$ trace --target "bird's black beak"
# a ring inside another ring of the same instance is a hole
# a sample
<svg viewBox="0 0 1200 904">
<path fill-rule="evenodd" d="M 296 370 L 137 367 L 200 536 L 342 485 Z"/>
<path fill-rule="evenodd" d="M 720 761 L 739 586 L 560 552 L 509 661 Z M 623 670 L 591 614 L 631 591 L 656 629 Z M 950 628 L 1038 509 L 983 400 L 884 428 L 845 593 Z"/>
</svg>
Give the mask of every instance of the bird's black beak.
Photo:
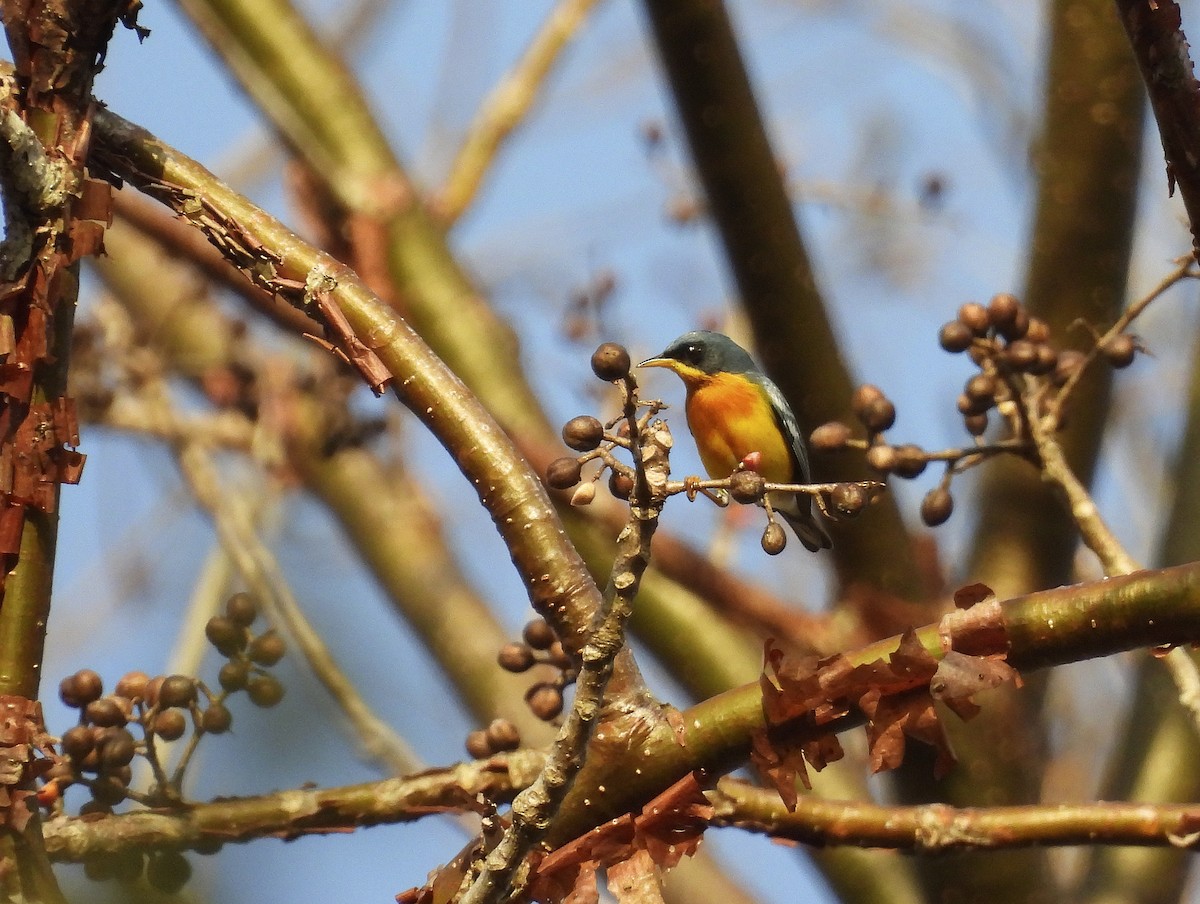
<svg viewBox="0 0 1200 904">
<path fill-rule="evenodd" d="M 678 362 L 672 358 L 660 356 L 655 356 L 638 363 L 637 367 L 661 367 L 674 370 Z"/>
</svg>

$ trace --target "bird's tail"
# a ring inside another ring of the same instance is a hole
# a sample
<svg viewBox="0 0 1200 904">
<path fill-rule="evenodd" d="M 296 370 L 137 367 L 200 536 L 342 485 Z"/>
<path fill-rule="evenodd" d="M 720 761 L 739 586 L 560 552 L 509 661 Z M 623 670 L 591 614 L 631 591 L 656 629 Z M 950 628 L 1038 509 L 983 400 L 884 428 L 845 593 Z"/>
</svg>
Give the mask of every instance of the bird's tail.
<svg viewBox="0 0 1200 904">
<path fill-rule="evenodd" d="M 784 499 L 771 499 L 772 505 L 787 522 L 805 547 L 811 552 L 832 548 L 832 540 L 824 528 L 813 513 L 810 500 L 800 495 L 789 495 Z"/>
</svg>

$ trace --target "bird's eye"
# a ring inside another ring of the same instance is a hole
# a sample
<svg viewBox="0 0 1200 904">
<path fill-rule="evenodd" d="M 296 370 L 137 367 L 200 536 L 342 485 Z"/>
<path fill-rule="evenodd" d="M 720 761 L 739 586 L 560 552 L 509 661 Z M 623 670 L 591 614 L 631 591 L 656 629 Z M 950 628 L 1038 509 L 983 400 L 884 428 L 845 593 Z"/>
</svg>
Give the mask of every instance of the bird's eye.
<svg viewBox="0 0 1200 904">
<path fill-rule="evenodd" d="M 703 349 L 698 345 L 693 344 L 686 347 L 684 353 L 684 358 L 687 364 L 698 365 L 703 356 Z"/>
</svg>

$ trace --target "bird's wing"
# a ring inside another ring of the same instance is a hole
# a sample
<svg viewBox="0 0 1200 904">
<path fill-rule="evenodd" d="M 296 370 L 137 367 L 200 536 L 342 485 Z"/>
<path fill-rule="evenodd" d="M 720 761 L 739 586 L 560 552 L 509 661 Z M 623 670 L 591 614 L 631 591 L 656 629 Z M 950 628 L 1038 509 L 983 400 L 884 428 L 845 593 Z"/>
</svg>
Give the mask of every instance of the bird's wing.
<svg viewBox="0 0 1200 904">
<path fill-rule="evenodd" d="M 799 425 L 789 405 L 777 385 L 764 375 L 755 375 L 766 392 L 780 428 L 784 433 L 797 465 L 797 483 L 807 483 L 811 482 L 810 469 L 805 444 L 801 436 Z"/>
</svg>

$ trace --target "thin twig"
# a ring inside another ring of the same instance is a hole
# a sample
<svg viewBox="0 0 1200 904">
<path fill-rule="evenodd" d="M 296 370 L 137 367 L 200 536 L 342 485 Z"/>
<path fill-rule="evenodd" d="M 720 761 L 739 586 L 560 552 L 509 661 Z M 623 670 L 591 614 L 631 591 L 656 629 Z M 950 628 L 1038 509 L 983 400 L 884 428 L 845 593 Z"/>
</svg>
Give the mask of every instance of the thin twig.
<svg viewBox="0 0 1200 904">
<path fill-rule="evenodd" d="M 187 444 L 177 449 L 180 466 L 198 502 L 211 514 L 222 541 L 246 583 L 258 599 L 269 620 L 284 627 L 293 639 L 315 674 L 347 716 L 366 754 L 394 775 L 417 769 L 418 760 L 404 741 L 373 712 L 341 669 L 319 635 L 302 613 L 274 557 L 258 539 L 249 513 L 238 497 L 221 487 L 215 466 L 207 452 L 197 444 Z"/>
<path fill-rule="evenodd" d="M 733 826 L 778 838 L 818 845 L 849 845 L 935 853 L 964 849 L 998 850 L 1032 846 L 1105 845 L 1132 845 L 1189 848 L 1200 848 L 1200 805 L 1164 805 L 1112 802 L 972 808 L 958 808 L 939 803 L 914 806 L 882 806 L 872 803 L 823 800 L 809 794 L 800 798 L 794 812 L 788 813 L 776 792 L 725 778 L 709 796 L 715 810 L 713 825 Z"/>
<path fill-rule="evenodd" d="M 1033 408 L 1038 404 L 1027 400 L 1035 395 L 1030 384 L 1027 393 L 1022 395 L 1022 407 L 1026 414 L 1031 436 L 1040 457 L 1044 477 L 1060 488 L 1065 495 L 1073 518 L 1078 526 L 1084 543 L 1099 557 L 1106 576 L 1111 577 L 1133 573 L 1141 569 L 1141 564 L 1128 553 L 1105 522 L 1087 489 L 1070 468 L 1062 448 L 1053 434 L 1053 415 L 1039 418 Z M 1179 691 L 1180 702 L 1187 710 L 1196 726 L 1200 731 L 1200 671 L 1191 656 L 1181 649 L 1175 649 L 1162 659 Z M 1141 306 L 1150 302 L 1148 297 Z"/>
<path fill-rule="evenodd" d="M 624 648 L 624 632 L 639 585 L 650 558 L 650 544 L 666 496 L 664 491 L 669 475 L 669 453 L 672 441 L 666 422 L 643 425 L 637 420 L 636 383 L 627 376 L 625 408 L 637 474 L 628 521 L 617 542 L 617 553 L 601 605 L 580 655 L 581 662 L 573 706 L 555 740 L 548 761 L 536 781 L 513 801 L 511 824 L 461 898 L 459 904 L 495 904 L 510 895 L 515 874 L 531 848 L 545 836 L 560 805 L 583 763 L 587 743 L 603 710 L 604 694 L 618 654 Z"/>
<path fill-rule="evenodd" d="M 310 834 L 340 833 L 372 825 L 409 822 L 442 812 L 459 813 L 477 810 L 477 794 L 498 803 L 509 800 L 518 789 L 528 786 L 544 763 L 546 755 L 540 751 L 522 750 L 405 776 L 349 786 L 320 789 L 296 788 L 254 797 L 226 798 L 195 804 L 180 812 L 136 811 L 87 820 L 63 816 L 47 820 L 44 827 L 48 854 L 56 862 L 79 862 L 98 855 L 137 850 L 202 848 L 214 842 L 244 842 L 267 837 L 293 838 Z"/>
<path fill-rule="evenodd" d="M 1060 423 L 1065 405 L 1088 367 L 1099 355 L 1107 342 L 1119 335 L 1153 302 L 1173 286 L 1187 278 L 1200 277 L 1195 261 L 1190 255 L 1179 260 L 1175 269 L 1170 272 L 1146 295 L 1129 305 L 1107 331 L 1098 337 L 1085 356 L 1079 367 L 1075 368 L 1055 397 L 1050 411 L 1055 427 Z"/>
<path fill-rule="evenodd" d="M 473 201 L 503 142 L 527 115 L 545 82 L 551 68 L 563 50 L 580 30 L 598 0 L 559 0 L 518 62 L 492 89 L 475 115 L 462 146 L 456 154 L 446 182 L 430 204 L 448 225 L 456 221 Z"/>
</svg>

